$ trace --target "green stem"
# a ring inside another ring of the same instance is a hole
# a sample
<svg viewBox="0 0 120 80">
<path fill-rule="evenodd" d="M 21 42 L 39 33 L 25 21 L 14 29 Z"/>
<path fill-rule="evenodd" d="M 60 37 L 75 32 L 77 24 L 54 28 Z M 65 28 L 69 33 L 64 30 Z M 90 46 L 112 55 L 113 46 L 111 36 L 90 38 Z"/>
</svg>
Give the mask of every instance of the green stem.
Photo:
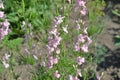
<svg viewBox="0 0 120 80">
<path fill-rule="evenodd" d="M 25 4 L 24 0 L 22 0 L 22 3 L 23 13 L 24 15 L 25 9 Z"/>
</svg>

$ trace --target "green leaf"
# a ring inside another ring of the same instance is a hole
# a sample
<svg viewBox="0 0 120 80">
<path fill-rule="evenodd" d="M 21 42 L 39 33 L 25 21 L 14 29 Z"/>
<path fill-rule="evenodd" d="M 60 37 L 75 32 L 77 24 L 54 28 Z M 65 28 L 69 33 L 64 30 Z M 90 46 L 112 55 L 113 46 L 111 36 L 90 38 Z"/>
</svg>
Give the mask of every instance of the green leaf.
<svg viewBox="0 0 120 80">
<path fill-rule="evenodd" d="M 112 9 L 112 13 L 118 16 L 120 16 L 120 14 L 117 9 L 113 10 Z"/>
<path fill-rule="evenodd" d="M 120 46 L 120 35 L 116 35 L 118 36 L 115 36 L 114 41 L 115 41 L 115 45 L 118 46 Z"/>
</svg>

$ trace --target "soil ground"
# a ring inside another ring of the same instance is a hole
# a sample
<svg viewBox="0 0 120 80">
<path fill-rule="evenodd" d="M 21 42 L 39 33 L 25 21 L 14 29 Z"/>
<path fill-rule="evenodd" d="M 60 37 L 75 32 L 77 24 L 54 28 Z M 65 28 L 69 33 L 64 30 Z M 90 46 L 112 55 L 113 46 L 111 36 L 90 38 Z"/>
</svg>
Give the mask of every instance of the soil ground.
<svg viewBox="0 0 120 80">
<path fill-rule="evenodd" d="M 102 79 L 100 80 L 120 80 L 120 46 L 117 46 L 116 47 L 114 38 L 116 35 L 120 35 L 120 25 L 119 20 L 120 22 L 120 17 L 115 16 L 111 14 L 111 11 L 110 9 L 106 12 L 108 12 L 107 19 L 105 21 L 105 27 L 101 35 L 100 34 L 98 41 L 99 39 L 100 44 L 104 45 L 107 49 L 107 52 L 105 54 L 104 61 L 103 61 L 98 65 L 99 67 L 98 66 L 98 71 L 103 73 Z M 117 3 L 117 4 L 113 2 L 108 2 L 111 3 L 116 6 L 117 5 L 119 5 L 120 6 L 120 3 Z M 111 10 L 112 8 L 113 8 L 112 6 Z M 120 7 L 118 8 L 120 9 Z"/>
</svg>

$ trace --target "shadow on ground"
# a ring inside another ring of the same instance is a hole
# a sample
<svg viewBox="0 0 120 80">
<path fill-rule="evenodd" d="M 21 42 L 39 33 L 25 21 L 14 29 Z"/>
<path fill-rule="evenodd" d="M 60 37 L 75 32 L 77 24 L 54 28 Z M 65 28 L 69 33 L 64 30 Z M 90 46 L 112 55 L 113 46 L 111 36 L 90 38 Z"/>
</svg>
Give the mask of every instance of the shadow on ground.
<svg viewBox="0 0 120 80">
<path fill-rule="evenodd" d="M 120 0 L 105 0 L 106 4 L 104 11 L 104 12 L 112 18 L 113 22 L 120 24 L 120 16 L 118 16 L 112 13 L 112 9 L 113 10 L 117 9 L 120 14 Z"/>
<path fill-rule="evenodd" d="M 109 48 L 104 58 L 104 62 L 103 60 L 102 62 L 98 64 L 97 70 L 103 72 L 103 76 L 102 80 L 120 80 L 120 48 L 117 49 L 113 51 L 112 52 Z"/>
<path fill-rule="evenodd" d="M 107 52 L 108 56 L 107 54 L 104 58 L 104 61 L 99 64 L 98 64 L 100 68 L 102 68 L 106 69 L 112 66 L 114 68 L 120 68 L 120 48 L 117 49 L 113 51 L 108 50 Z"/>
</svg>

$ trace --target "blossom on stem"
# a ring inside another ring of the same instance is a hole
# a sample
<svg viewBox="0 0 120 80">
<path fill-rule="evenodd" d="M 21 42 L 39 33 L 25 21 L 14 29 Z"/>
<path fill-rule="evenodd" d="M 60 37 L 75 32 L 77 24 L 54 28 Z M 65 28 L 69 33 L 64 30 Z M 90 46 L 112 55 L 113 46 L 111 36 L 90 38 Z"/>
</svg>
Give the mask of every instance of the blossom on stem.
<svg viewBox="0 0 120 80">
<path fill-rule="evenodd" d="M 86 13 L 86 8 L 83 8 L 80 12 L 83 16 L 86 15 L 87 11 Z"/>
<path fill-rule="evenodd" d="M 2 2 L 0 2 L 0 8 L 3 9 L 4 9 L 4 6 Z"/>
<path fill-rule="evenodd" d="M 2 59 L 2 62 L 5 68 L 8 68 L 9 67 L 9 63 L 8 65 L 7 61 L 11 55 L 5 54 Z"/>
<path fill-rule="evenodd" d="M 69 80 L 78 80 L 80 79 L 76 76 L 69 75 Z"/>
<path fill-rule="evenodd" d="M 88 52 L 88 45 L 87 44 L 83 44 L 81 48 L 82 51 L 84 52 Z"/>
<path fill-rule="evenodd" d="M 67 24 L 66 27 L 62 27 L 63 31 L 66 33 L 68 33 L 67 27 L 69 26 Z"/>
<path fill-rule="evenodd" d="M 87 11 L 86 7 L 85 3 L 86 5 L 86 2 L 82 0 L 76 0 L 76 5 L 75 10 L 76 12 L 78 8 L 79 10 L 79 6 L 82 10 L 80 10 L 80 13 L 84 16 L 85 16 L 87 12 L 85 11 Z"/>
<path fill-rule="evenodd" d="M 78 68 L 77 70 L 77 73 L 81 78 L 82 76 L 81 72 Z"/>
<path fill-rule="evenodd" d="M 58 48 L 56 48 L 56 54 L 60 54 L 60 49 Z"/>
<path fill-rule="evenodd" d="M 54 77 L 56 78 L 60 78 L 60 74 L 59 74 L 57 69 L 54 73 Z"/>
<path fill-rule="evenodd" d="M 63 18 L 60 14 L 57 18 L 56 16 L 54 20 L 55 24 L 56 25 L 58 25 L 62 23 L 63 21 L 64 16 Z M 56 27 L 57 27 L 58 26 L 56 26 Z"/>
<path fill-rule="evenodd" d="M 81 56 L 77 57 L 76 61 L 78 65 L 80 65 L 84 63 L 85 61 L 84 57 L 79 57 Z"/>
<path fill-rule="evenodd" d="M 74 49 L 75 51 L 79 51 L 80 50 L 79 43 L 76 43 L 74 47 Z"/>
<path fill-rule="evenodd" d="M 4 18 L 4 16 L 5 16 L 3 11 L 0 11 L 0 18 Z"/>
</svg>

